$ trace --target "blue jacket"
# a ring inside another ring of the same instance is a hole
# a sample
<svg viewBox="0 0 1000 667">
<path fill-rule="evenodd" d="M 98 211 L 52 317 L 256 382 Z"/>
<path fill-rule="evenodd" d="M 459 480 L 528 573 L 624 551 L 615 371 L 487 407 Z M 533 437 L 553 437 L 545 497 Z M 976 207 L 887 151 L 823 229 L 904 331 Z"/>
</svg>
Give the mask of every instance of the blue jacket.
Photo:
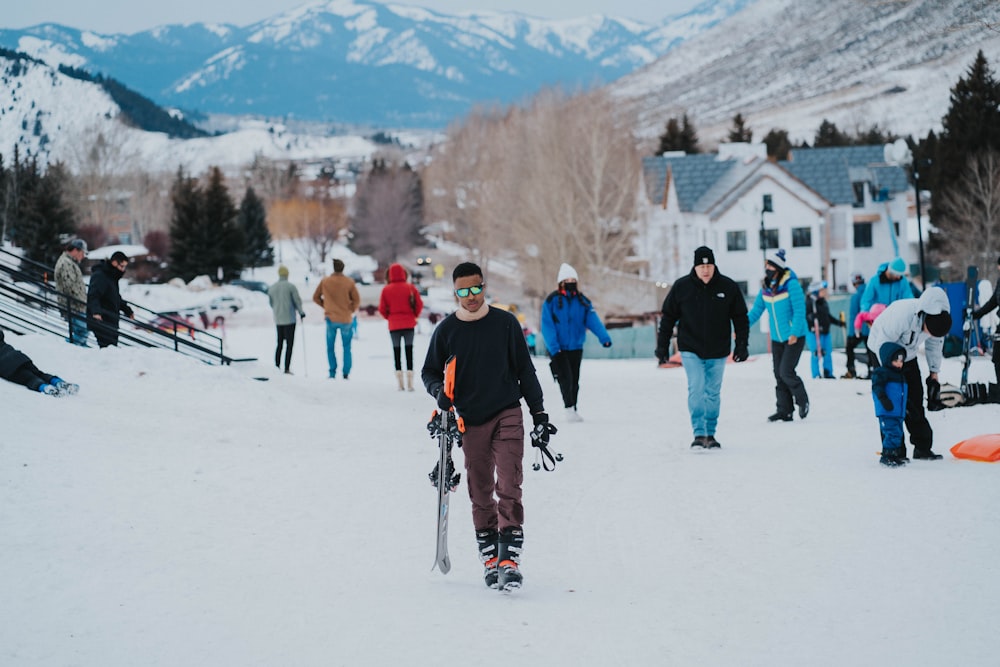
<svg viewBox="0 0 1000 667">
<path fill-rule="evenodd" d="M 872 370 L 872 393 L 876 416 L 881 418 L 885 417 L 901 419 L 905 417 L 908 388 L 902 370 L 898 370 L 889 365 L 892 355 L 899 351 L 905 352 L 905 348 L 894 343 L 888 342 L 882 345 L 880 351 L 880 358 L 882 365 Z M 892 409 L 885 409 L 880 400 L 883 396 L 888 398 L 892 404 Z"/>
<path fill-rule="evenodd" d="M 885 275 L 889 262 L 880 265 L 876 273 L 867 283 L 861 300 L 860 307 L 860 312 L 868 312 L 874 304 L 881 303 L 887 306 L 896 301 L 902 299 L 913 298 L 918 296 L 917 292 L 905 276 L 895 281 L 887 279 Z"/>
<path fill-rule="evenodd" d="M 570 295 L 556 290 L 548 296 L 543 304 L 541 320 L 541 332 L 548 352 L 551 356 L 563 351 L 579 350 L 583 348 L 588 328 L 597 337 L 602 345 L 610 344 L 611 338 L 588 298 L 581 293 Z"/>
<path fill-rule="evenodd" d="M 767 284 L 758 292 L 753 306 L 748 316 L 751 326 L 759 320 L 766 308 L 769 318 L 770 338 L 776 342 L 786 342 L 790 336 L 803 337 L 807 332 L 805 296 L 796 274 L 790 269 L 786 269 L 781 278 L 774 283 Z"/>
</svg>

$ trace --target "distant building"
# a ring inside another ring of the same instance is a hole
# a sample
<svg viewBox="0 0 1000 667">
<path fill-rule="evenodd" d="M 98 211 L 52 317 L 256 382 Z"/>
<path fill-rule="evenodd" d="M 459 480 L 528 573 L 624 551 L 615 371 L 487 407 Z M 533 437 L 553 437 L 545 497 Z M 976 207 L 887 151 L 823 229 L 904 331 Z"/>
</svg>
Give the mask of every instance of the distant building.
<svg viewBox="0 0 1000 667">
<path fill-rule="evenodd" d="M 637 240 L 637 254 L 645 259 L 649 279 L 671 283 L 689 272 L 694 249 L 703 244 L 713 248 L 719 269 L 742 285 L 748 295 L 757 294 L 762 276 L 765 251 L 781 247 L 787 250 L 789 264 L 803 281 L 824 279 L 837 288 L 848 285 L 853 271 L 870 277 L 881 263 L 901 255 L 911 266 L 916 260 L 916 237 L 907 222 L 911 190 L 904 169 L 885 162 L 883 145 L 792 150 L 787 161 L 774 162 L 767 159 L 764 144 L 722 144 L 717 154 L 668 154 L 643 159 L 646 196 L 653 209 Z"/>
</svg>

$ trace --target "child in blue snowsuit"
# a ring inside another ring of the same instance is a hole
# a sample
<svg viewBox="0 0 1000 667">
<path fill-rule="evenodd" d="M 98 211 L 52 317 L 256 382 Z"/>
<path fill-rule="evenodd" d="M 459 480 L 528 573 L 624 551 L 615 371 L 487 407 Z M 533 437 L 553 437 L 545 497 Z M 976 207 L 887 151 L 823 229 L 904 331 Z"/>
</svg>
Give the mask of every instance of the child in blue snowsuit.
<svg viewBox="0 0 1000 667">
<path fill-rule="evenodd" d="M 886 342 L 880 347 L 879 356 L 882 365 L 872 370 L 872 392 L 876 416 L 879 420 L 880 429 L 882 436 L 881 464 L 888 467 L 898 467 L 906 464 L 904 433 L 903 429 L 908 390 L 902 369 L 906 356 L 906 350 L 896 343 Z"/>
</svg>

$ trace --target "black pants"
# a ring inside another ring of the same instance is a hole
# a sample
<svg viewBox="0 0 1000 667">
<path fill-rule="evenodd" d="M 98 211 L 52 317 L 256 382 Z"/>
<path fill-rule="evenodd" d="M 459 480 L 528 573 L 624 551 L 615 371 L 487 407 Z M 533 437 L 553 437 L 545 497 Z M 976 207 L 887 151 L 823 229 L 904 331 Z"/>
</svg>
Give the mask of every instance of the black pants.
<svg viewBox="0 0 1000 667">
<path fill-rule="evenodd" d="M 857 373 L 855 364 L 856 348 L 861 343 L 867 344 L 868 336 L 848 336 L 846 342 L 847 370 L 856 375 Z"/>
<path fill-rule="evenodd" d="M 902 369 L 908 392 L 904 423 L 910 435 L 910 441 L 914 448 L 915 453 L 920 452 L 927 453 L 931 452 L 933 443 L 933 432 L 925 413 L 924 404 L 924 385 L 921 377 L 921 373 L 917 360 L 913 359 L 905 362 Z M 871 369 L 880 366 L 878 356 L 868 348 Z"/>
<path fill-rule="evenodd" d="M 583 350 L 561 351 L 553 356 L 549 367 L 559 384 L 565 408 L 576 408 L 579 389 L 579 381 Z"/>
<path fill-rule="evenodd" d="M 393 347 L 395 370 L 400 371 L 402 369 L 401 347 L 405 348 L 405 357 L 407 370 L 413 370 L 413 343 L 414 329 L 402 329 L 390 331 L 390 335 Z"/>
<path fill-rule="evenodd" d="M 799 337 L 795 344 L 772 341 L 772 354 L 773 372 L 776 382 L 775 388 L 777 412 L 786 415 L 793 413 L 793 403 L 802 406 L 808 403 L 808 396 L 803 382 L 796 372 L 796 367 L 800 359 L 805 343 L 804 337 Z"/>
<path fill-rule="evenodd" d="M 29 361 L 21 365 L 12 373 L 6 378 L 11 382 L 22 385 L 33 391 L 37 391 L 42 385 L 51 383 L 55 376 L 40 371 L 33 363 Z"/>
<path fill-rule="evenodd" d="M 293 348 L 296 325 L 296 323 L 285 325 L 276 325 L 277 335 L 277 342 L 275 354 L 275 366 L 280 368 L 281 355 L 283 346 L 285 346 L 284 363 L 284 371 L 289 371 Z"/>
</svg>

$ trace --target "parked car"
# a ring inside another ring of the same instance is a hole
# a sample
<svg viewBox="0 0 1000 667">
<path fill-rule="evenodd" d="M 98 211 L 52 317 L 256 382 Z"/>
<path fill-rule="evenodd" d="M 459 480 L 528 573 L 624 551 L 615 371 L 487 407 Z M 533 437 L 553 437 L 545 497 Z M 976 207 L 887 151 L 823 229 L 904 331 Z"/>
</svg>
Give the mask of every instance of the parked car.
<svg viewBox="0 0 1000 667">
<path fill-rule="evenodd" d="M 262 281 L 258 281 L 237 279 L 230 282 L 230 284 L 234 286 L 242 287 L 248 290 L 261 292 L 266 294 L 268 291 L 268 284 Z"/>
<path fill-rule="evenodd" d="M 159 314 L 150 322 L 150 325 L 160 330 L 170 334 L 187 335 L 194 337 L 197 327 L 193 319 L 188 316 L 175 311 L 157 313 Z"/>
<path fill-rule="evenodd" d="M 208 311 L 218 311 L 227 310 L 233 313 L 235 313 L 242 309 L 244 304 L 239 298 L 227 295 L 214 297 L 208 306 Z"/>
</svg>

